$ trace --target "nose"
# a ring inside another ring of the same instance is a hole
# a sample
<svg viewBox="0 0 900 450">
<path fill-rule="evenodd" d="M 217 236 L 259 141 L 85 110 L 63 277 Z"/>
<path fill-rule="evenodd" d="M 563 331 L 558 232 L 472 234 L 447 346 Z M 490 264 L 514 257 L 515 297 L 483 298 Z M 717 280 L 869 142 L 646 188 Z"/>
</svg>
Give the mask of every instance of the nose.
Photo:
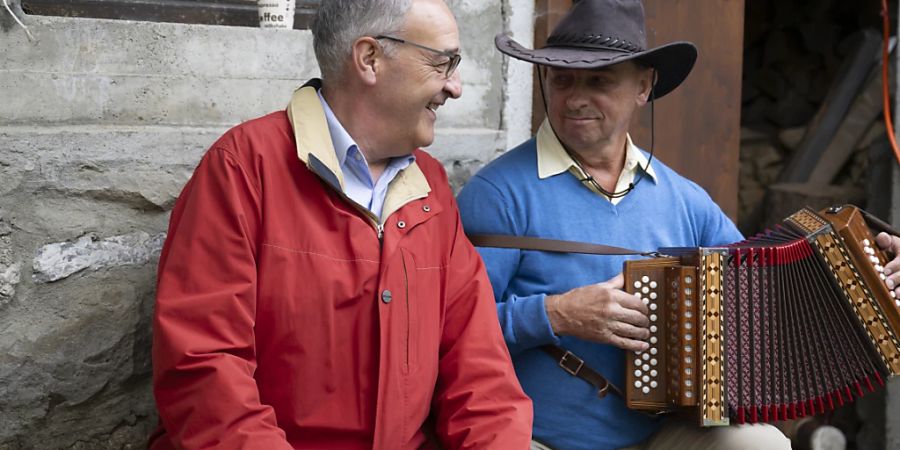
<svg viewBox="0 0 900 450">
<path fill-rule="evenodd" d="M 569 92 L 565 93 L 565 100 L 567 108 L 571 110 L 578 110 L 587 105 L 587 97 L 584 90 L 577 86 L 572 88 Z"/>
<path fill-rule="evenodd" d="M 445 82 L 444 91 L 448 93 L 449 97 L 456 99 L 462 95 L 462 85 L 460 71 L 456 70 Z"/>
</svg>

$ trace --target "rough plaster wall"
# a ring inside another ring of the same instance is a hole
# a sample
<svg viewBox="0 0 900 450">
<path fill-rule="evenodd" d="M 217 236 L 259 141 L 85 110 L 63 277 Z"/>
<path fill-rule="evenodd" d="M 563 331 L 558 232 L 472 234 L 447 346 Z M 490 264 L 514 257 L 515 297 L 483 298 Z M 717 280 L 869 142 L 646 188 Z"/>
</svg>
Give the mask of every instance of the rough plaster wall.
<svg viewBox="0 0 900 450">
<path fill-rule="evenodd" d="M 44 17 L 24 17 L 38 41 L 31 43 L 0 9 L 0 264 L 0 450 L 39 448 L 142 448 L 156 420 L 150 388 L 150 320 L 153 304 L 155 268 L 173 202 L 206 148 L 227 128 L 242 121 L 284 107 L 293 89 L 317 74 L 308 31 L 265 31 L 247 28 Z M 450 2 L 460 22 L 463 53 L 464 96 L 441 109 L 433 153 L 444 162 L 456 186 L 507 145 L 502 121 L 504 102 L 504 67 L 492 44 L 493 34 L 505 26 L 500 3 L 473 1 Z"/>
</svg>

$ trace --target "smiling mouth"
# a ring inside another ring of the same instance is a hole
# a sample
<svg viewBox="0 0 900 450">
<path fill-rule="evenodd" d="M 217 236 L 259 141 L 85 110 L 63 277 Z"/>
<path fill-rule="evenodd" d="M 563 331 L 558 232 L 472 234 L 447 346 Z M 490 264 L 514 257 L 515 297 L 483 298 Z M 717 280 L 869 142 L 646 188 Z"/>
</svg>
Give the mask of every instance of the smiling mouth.
<svg viewBox="0 0 900 450">
<path fill-rule="evenodd" d="M 426 108 L 432 111 L 432 112 L 436 112 L 440 105 L 435 103 L 429 103 Z"/>
</svg>

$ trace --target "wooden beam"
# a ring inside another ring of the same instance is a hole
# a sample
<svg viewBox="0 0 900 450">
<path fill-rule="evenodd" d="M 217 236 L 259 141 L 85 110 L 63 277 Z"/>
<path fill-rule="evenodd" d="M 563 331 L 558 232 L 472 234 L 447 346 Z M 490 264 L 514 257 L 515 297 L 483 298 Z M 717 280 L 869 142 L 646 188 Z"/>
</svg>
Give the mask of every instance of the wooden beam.
<svg viewBox="0 0 900 450">
<path fill-rule="evenodd" d="M 811 122 L 803 139 L 795 152 L 779 176 L 780 182 L 805 182 L 810 180 L 811 175 L 822 155 L 829 146 L 838 128 L 877 61 L 881 52 L 882 38 L 876 31 L 866 29 L 860 32 L 859 41 L 851 57 L 844 61 L 823 103 Z"/>
</svg>

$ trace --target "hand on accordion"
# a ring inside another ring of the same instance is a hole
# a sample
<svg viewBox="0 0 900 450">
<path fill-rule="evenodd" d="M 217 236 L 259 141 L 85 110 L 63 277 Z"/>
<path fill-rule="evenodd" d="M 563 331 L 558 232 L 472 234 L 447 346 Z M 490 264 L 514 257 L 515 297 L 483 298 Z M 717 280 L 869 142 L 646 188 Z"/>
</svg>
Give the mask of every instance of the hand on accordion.
<svg viewBox="0 0 900 450">
<path fill-rule="evenodd" d="M 620 274 L 606 282 L 580 287 L 559 295 L 547 296 L 545 306 L 553 331 L 558 335 L 568 335 L 590 341 L 608 344 L 630 351 L 644 351 L 650 346 L 646 341 L 650 335 L 649 329 L 648 308 L 635 296 L 623 291 L 624 277 Z"/>
<path fill-rule="evenodd" d="M 885 282 L 890 290 L 891 289 L 900 297 L 900 237 L 890 235 L 883 232 L 876 235 L 876 242 L 882 250 L 891 254 L 893 258 L 889 263 L 884 266 L 884 273 L 888 276 Z"/>
</svg>

